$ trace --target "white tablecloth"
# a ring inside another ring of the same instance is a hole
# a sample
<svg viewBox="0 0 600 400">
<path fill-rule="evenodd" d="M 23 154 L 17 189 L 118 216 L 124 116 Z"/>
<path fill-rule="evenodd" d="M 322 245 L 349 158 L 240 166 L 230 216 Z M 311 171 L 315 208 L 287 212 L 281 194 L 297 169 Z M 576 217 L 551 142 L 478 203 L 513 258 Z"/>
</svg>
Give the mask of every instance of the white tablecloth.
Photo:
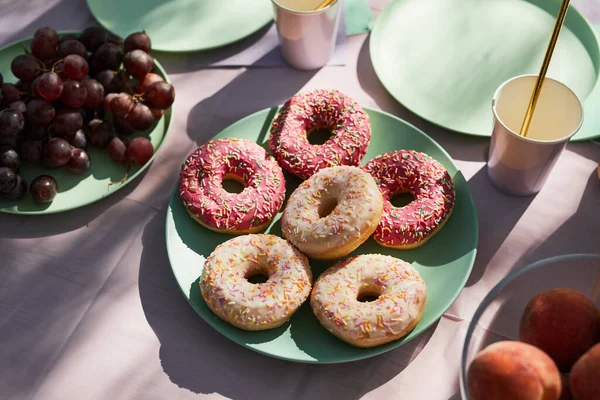
<svg viewBox="0 0 600 400">
<path fill-rule="evenodd" d="M 580 252 L 600 252 L 600 183 L 596 175 L 600 147 L 590 142 L 570 144 L 541 193 L 529 198 L 509 197 L 497 191 L 488 181 L 483 162 L 489 140 L 458 135 L 433 126 L 410 114 L 383 89 L 371 66 L 366 34 L 348 38 L 348 65 L 341 67 L 329 66 L 317 72 L 300 72 L 287 68 L 198 69 L 193 64 L 197 56 L 167 55 L 161 58 L 177 89 L 176 116 L 168 142 L 143 177 L 114 195 L 95 204 L 63 214 L 31 217 L 0 214 L 0 398 L 56 400 L 233 398 L 238 399 L 459 399 L 459 361 L 465 332 L 475 308 L 491 287 L 510 271 L 532 261 L 558 254 Z M 182 161 L 197 143 L 202 143 L 228 125 L 253 112 L 282 102 L 300 90 L 334 86 L 365 105 L 389 111 L 417 125 L 442 145 L 456 161 L 467 178 L 476 203 L 480 224 L 480 243 L 474 271 L 460 297 L 440 321 L 417 339 L 391 352 L 364 361 L 335 365 L 302 365 L 261 356 L 226 339 L 199 318 L 180 293 L 169 267 L 164 238 L 165 210 Z M 94 21 L 82 0 L 0 0 L 0 45 L 32 35 L 37 28 L 48 25 L 58 29 L 81 29 Z M 600 25 L 600 3 L 596 0 L 572 1 L 594 22 Z M 376 14 L 387 4 L 386 0 L 370 1 Z"/>
</svg>

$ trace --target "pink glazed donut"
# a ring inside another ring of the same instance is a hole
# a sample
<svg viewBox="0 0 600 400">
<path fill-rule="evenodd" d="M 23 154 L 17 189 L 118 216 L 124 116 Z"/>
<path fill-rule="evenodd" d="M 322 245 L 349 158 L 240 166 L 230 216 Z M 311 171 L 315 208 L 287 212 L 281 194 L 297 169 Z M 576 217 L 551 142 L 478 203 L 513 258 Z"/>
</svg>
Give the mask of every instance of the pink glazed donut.
<svg viewBox="0 0 600 400">
<path fill-rule="evenodd" d="M 269 148 L 284 169 L 303 179 L 307 179 L 322 168 L 345 165 L 350 166 L 358 166 L 366 153 L 371 135 L 369 117 L 355 101 L 336 90 L 328 90 L 321 89 L 300 94 L 289 99 L 284 105 L 272 124 L 269 139 Z M 312 132 L 322 129 L 329 130 L 332 136 L 322 145 L 314 145 L 308 142 L 308 137 Z"/>
<path fill-rule="evenodd" d="M 285 181 L 282 170 L 274 159 L 260 146 L 246 139 L 224 138 L 207 142 L 192 153 L 182 166 L 179 184 L 179 194 L 188 212 L 194 220 L 207 228 L 220 233 L 226 233 L 239 235 L 258 232 L 266 228 L 283 204 L 285 195 Z M 224 179 L 236 180 L 244 185 L 244 190 L 240 193 L 229 193 L 223 188 L 222 183 Z"/>
<path fill-rule="evenodd" d="M 451 177 L 443 165 L 426 154 L 410 150 L 402 150 L 383 154 L 369 161 L 363 168 L 374 177 L 382 193 L 384 200 L 384 208 L 382 217 L 378 226 L 373 235 L 374 239 L 382 246 L 399 249 L 411 249 L 423 245 L 441 229 L 451 215 L 455 201 L 455 190 Z M 389 200 L 396 194 L 410 192 L 415 200 L 401 208 L 394 207 Z"/>
</svg>

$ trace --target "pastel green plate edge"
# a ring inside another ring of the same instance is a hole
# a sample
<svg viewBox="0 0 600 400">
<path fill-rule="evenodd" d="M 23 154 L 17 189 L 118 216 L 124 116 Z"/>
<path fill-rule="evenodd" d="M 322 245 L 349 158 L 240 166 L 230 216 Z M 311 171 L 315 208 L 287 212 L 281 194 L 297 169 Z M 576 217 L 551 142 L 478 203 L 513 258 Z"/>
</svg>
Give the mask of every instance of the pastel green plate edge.
<svg viewBox="0 0 600 400">
<path fill-rule="evenodd" d="M 571 4 L 566 17 L 565 23 L 579 39 L 590 55 L 596 71 L 597 81 L 584 102 L 584 124 L 578 133 L 572 137 L 570 141 L 579 141 L 592 140 L 600 137 L 600 25 L 594 25 Z M 491 121 L 489 132 L 476 132 L 453 129 L 436 120 L 435 115 L 426 115 L 411 109 L 410 99 L 403 98 L 401 94 L 395 93 L 386 82 L 382 71 L 384 66 L 379 62 L 379 58 L 374 49 L 378 47 L 374 45 L 377 41 L 384 40 L 379 32 L 383 30 L 382 26 L 386 19 L 387 14 L 392 12 L 393 7 L 405 0 L 392 0 L 378 16 L 373 27 L 370 38 L 370 57 L 375 72 L 381 84 L 392 97 L 410 111 L 421 118 L 431 123 L 456 133 L 473 136 L 486 137 L 491 137 Z M 559 9 L 560 0 L 523 0 L 533 4 L 548 12 L 550 8 L 554 11 Z"/>
<path fill-rule="evenodd" d="M 23 215 L 39 215 L 60 213 L 86 206 L 92 204 L 109 196 L 118 191 L 134 180 L 149 167 L 167 139 L 167 136 L 171 129 L 174 118 L 174 103 L 169 109 L 164 112 L 163 133 L 159 144 L 150 160 L 143 167 L 132 167 L 133 171 L 124 182 L 110 186 L 108 190 L 97 198 L 87 201 L 79 202 L 70 206 L 50 208 L 45 208 L 45 206 L 40 204 L 38 210 L 22 211 L 18 210 L 13 207 L 7 207 L 3 205 L 9 202 L 0 198 L 0 213 Z M 32 38 L 26 38 L 8 44 L 0 48 L 0 59 L 4 51 L 14 46 L 28 45 Z M 167 73 L 160 63 L 154 58 L 154 64 L 160 75 L 164 78 L 166 82 L 171 82 Z M 79 34 L 81 31 L 74 30 L 58 31 L 60 37 L 69 34 Z M 57 202 L 57 205 L 60 200 L 60 186 L 59 192 L 53 202 Z M 52 170 L 48 169 L 48 173 L 52 176 Z M 7 82 L 7 77 L 4 75 L 4 81 Z M 160 127 L 156 126 L 152 132 Z M 12 83 L 14 79 L 8 79 Z M 26 196 L 30 196 L 29 191 Z"/>
<path fill-rule="evenodd" d="M 461 224 L 466 232 L 463 238 L 465 251 L 461 256 L 439 266 L 417 265 L 427 283 L 429 276 L 435 273 L 437 268 L 457 268 L 461 275 L 451 290 L 444 289 L 445 296 L 439 308 L 434 311 L 426 310 L 424 316 L 415 329 L 403 339 L 370 349 L 359 349 L 346 344 L 333 336 L 316 323 L 336 346 L 344 346 L 344 354 L 337 356 L 326 355 L 322 359 L 291 357 L 283 355 L 278 352 L 248 342 L 252 335 L 264 333 L 242 331 L 220 320 L 206 305 L 200 296 L 195 272 L 191 288 L 198 293 L 190 295 L 189 283 L 193 277 L 186 278 L 187 273 L 178 264 L 184 262 L 196 262 L 203 257 L 190 248 L 181 237 L 176 225 L 179 218 L 183 218 L 185 226 L 197 228 L 204 234 L 203 238 L 215 238 L 222 242 L 233 237 L 211 232 L 200 226 L 189 217 L 179 197 L 177 185 L 172 193 L 166 215 L 165 231 L 167 251 L 171 268 L 184 297 L 200 317 L 216 330 L 229 339 L 240 345 L 264 355 L 293 362 L 316 364 L 328 364 L 355 361 L 379 355 L 394 349 L 415 338 L 437 322 L 456 299 L 464 287 L 472 270 L 476 256 L 479 234 L 478 218 L 474 202 L 466 180 L 457 166 L 447 152 L 436 142 L 417 128 L 393 115 L 379 110 L 364 108 L 370 114 L 372 123 L 377 118 L 394 120 L 395 125 L 402 126 L 404 135 L 417 135 L 427 146 L 431 146 L 445 158 L 444 163 L 453 177 L 456 187 L 458 201 L 462 202 L 461 209 L 465 214 L 461 222 L 457 220 L 459 214 L 455 211 L 444 229 L 451 223 Z M 268 128 L 279 107 L 259 111 L 244 118 L 231 125 L 212 138 L 227 137 L 254 119 L 262 121 L 262 132 L 258 135 L 252 133 L 244 135 L 246 138 L 258 136 L 260 140 L 267 140 L 261 137 Z M 430 242 L 415 250 L 403 251 L 381 247 L 373 241 L 369 246 L 376 246 L 378 252 L 410 260 L 409 254 L 433 254 L 432 250 L 425 253 L 428 248 L 434 250 L 433 246 L 443 249 L 445 243 L 435 241 L 435 236 Z M 289 322 L 274 331 L 274 336 L 286 333 Z M 301 312 L 307 313 L 306 308 L 310 309 L 307 301 L 293 318 Z M 311 265 L 315 273 L 315 261 L 311 260 Z M 198 306 L 190 297 L 198 298 Z M 447 247 L 454 247 L 454 243 L 447 243 Z M 174 209 L 180 216 L 174 217 Z M 172 242 L 181 239 L 181 244 Z M 180 245 L 185 245 L 187 249 L 181 249 Z M 171 231 L 177 238 L 171 238 Z M 270 231 L 274 223 L 265 231 Z M 409 141 L 416 140 L 408 136 Z M 279 219 L 280 213 L 275 219 Z M 379 140 L 385 141 L 383 137 Z"/>
<path fill-rule="evenodd" d="M 273 20 L 273 16 L 272 13 L 269 17 L 256 21 L 256 25 L 251 29 L 244 31 L 240 34 L 230 39 L 222 40 L 209 45 L 193 45 L 176 48 L 170 48 L 153 45 L 153 50 L 168 53 L 183 53 L 210 50 L 220 48 L 237 42 L 252 35 L 257 32 Z M 93 16 L 99 24 L 109 31 L 118 35 L 119 33 L 109 27 L 110 26 L 108 14 L 97 7 L 103 7 L 106 2 L 103 0 L 86 0 L 88 8 Z M 122 3 L 126 5 L 130 0 L 123 0 Z"/>
</svg>

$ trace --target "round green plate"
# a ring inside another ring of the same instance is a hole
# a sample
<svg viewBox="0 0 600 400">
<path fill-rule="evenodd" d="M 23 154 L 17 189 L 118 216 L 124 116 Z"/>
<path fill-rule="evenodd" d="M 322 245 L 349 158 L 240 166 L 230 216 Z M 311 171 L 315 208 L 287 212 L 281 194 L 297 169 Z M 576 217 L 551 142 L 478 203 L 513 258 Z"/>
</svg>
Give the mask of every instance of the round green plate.
<svg viewBox="0 0 600 400">
<path fill-rule="evenodd" d="M 151 38 L 153 50 L 171 52 L 187 52 L 211 49 L 235 42 L 257 31 L 273 19 L 272 6 L 270 0 L 104 0 L 87 0 L 88 7 L 93 15 L 101 25 L 120 36 L 125 37 L 135 31 L 145 30 Z"/>
<path fill-rule="evenodd" d="M 561 1 L 553 0 L 394 0 L 379 16 L 370 40 L 370 53 L 375 72 L 384 86 L 395 99 L 417 115 L 435 124 L 460 133 L 490 137 L 493 124 L 491 104 L 494 92 L 505 81 L 520 74 L 538 74 Z M 547 76 L 563 82 L 573 90 L 585 105 L 585 123 L 572 140 L 587 140 L 600 136 L 600 83 L 598 79 L 600 68 L 600 49 L 595 29 L 577 10 L 571 7 L 558 40 Z"/>
<path fill-rule="evenodd" d="M 378 347 L 367 349 L 353 347 L 336 338 L 320 325 L 307 302 L 299 309 L 287 323 L 276 329 L 258 332 L 243 331 L 224 322 L 213 314 L 202 299 L 198 283 L 204 262 L 217 245 L 233 237 L 229 235 L 214 233 L 193 221 L 182 204 L 176 187 L 172 195 L 167 213 L 166 228 L 166 241 L 170 262 L 176 279 L 185 297 L 200 316 L 223 335 L 237 343 L 256 351 L 276 358 L 305 363 L 336 363 L 368 358 L 391 350 L 416 337 L 438 320 L 454 301 L 464 286 L 473 266 L 478 240 L 478 221 L 475 207 L 466 181 L 448 154 L 436 143 L 421 131 L 396 117 L 380 111 L 366 109 L 371 119 L 372 137 L 364 163 L 382 153 L 402 149 L 412 149 L 426 153 L 438 160 L 447 168 L 456 185 L 457 201 L 452 215 L 443 229 L 425 245 L 414 250 L 400 251 L 379 246 L 372 238 L 359 247 L 353 254 L 376 253 L 391 255 L 412 263 L 419 271 L 426 283 L 428 294 L 426 309 L 422 318 L 414 330 L 403 339 Z M 230 126 L 214 138 L 233 137 L 243 138 L 256 142 L 266 148 L 269 129 L 278 107 L 274 107 L 251 115 Z M 311 261 L 310 265 L 315 278 L 335 262 Z M 278 214 L 266 232 L 282 236 Z M 301 181 L 286 174 L 288 197 Z"/>
<path fill-rule="evenodd" d="M 19 214 L 46 214 L 62 212 L 84 206 L 99 200 L 117 191 L 132 181 L 148 167 L 160 149 L 170 127 L 173 117 L 172 107 L 165 111 L 164 115 L 150 132 L 137 132 L 128 137 L 131 138 L 148 135 L 155 149 L 155 153 L 151 160 L 142 167 L 131 167 L 127 179 L 121 183 L 108 185 L 112 182 L 118 181 L 125 176 L 125 167 L 118 165 L 111 160 L 105 150 L 97 149 L 90 145 L 87 150 L 91 160 L 91 168 L 82 175 L 71 174 L 65 167 L 55 169 L 48 169 L 38 165 L 23 163 L 21 167 L 21 174 L 29 184 L 36 177 L 43 174 L 51 175 L 56 179 L 58 186 L 58 192 L 52 203 L 42 204 L 36 203 L 29 193 L 20 201 L 11 201 L 0 198 L 0 212 Z M 0 49 L 0 71 L 4 78 L 4 82 L 14 83 L 18 80 L 11 73 L 10 65 L 13 58 L 19 54 L 23 54 L 23 46 L 29 47 L 30 39 L 25 39 L 8 45 Z M 155 58 L 155 72 L 161 75 L 166 81 L 170 82 L 166 73 Z M 68 33 L 77 34 L 76 30 L 58 33 L 62 36 Z"/>
</svg>

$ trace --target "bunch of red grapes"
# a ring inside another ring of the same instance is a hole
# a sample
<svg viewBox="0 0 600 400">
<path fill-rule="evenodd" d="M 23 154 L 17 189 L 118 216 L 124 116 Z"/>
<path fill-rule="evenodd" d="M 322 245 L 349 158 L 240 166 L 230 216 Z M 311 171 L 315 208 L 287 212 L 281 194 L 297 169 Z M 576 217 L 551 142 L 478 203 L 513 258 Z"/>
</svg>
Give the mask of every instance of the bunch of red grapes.
<svg viewBox="0 0 600 400">
<path fill-rule="evenodd" d="M 88 144 L 105 150 L 114 162 L 125 165 L 145 165 L 155 152 L 153 146 L 147 137 L 138 137 L 130 141 L 124 137 L 136 132 L 147 132 L 172 104 L 175 96 L 174 87 L 153 71 L 154 61 L 150 55 L 151 41 L 146 32 L 137 32 L 130 35 L 123 41 L 99 27 L 87 27 L 79 36 L 67 35 L 60 38 L 54 29 L 46 27 L 38 30 L 32 39 L 30 49 L 12 59 L 11 71 L 19 81 L 14 84 L 4 82 L 0 73 L 0 195 L 6 199 L 19 200 L 26 195 L 28 184 L 20 174 L 21 161 L 39 163 L 48 168 L 65 167 L 74 174 L 81 174 L 90 168 L 91 160 L 86 150 Z M 52 201 L 58 190 L 56 181 L 51 175 L 41 175 L 32 180 L 29 189 L 35 201 L 45 203 Z"/>
</svg>

